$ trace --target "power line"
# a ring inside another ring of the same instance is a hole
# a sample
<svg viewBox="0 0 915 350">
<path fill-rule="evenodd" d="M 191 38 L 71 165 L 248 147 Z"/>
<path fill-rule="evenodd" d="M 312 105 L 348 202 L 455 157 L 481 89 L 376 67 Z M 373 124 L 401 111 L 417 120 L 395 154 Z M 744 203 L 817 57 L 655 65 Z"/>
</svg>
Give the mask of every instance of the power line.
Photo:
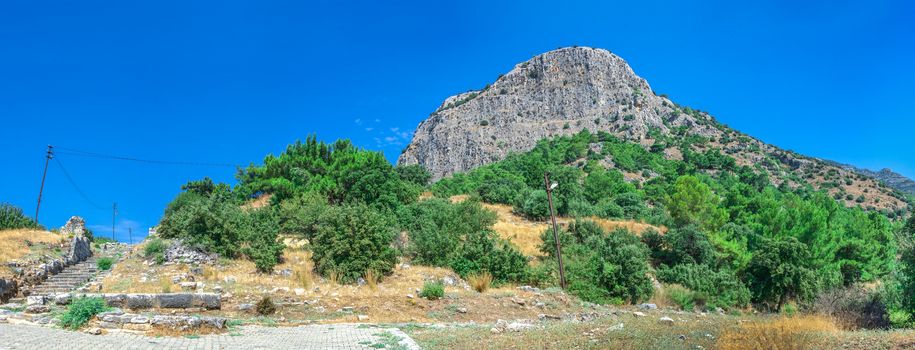
<svg viewBox="0 0 915 350">
<path fill-rule="evenodd" d="M 101 206 L 92 201 L 81 189 L 76 183 L 73 179 L 59 160 L 59 159 L 55 157 L 53 159 L 60 168 L 65 177 L 78 193 L 84 200 L 94 207 L 101 210 L 106 210 L 107 208 Z"/>
<path fill-rule="evenodd" d="M 186 165 L 217 167 L 230 167 L 235 168 L 237 165 L 225 163 L 203 162 L 187 161 L 154 160 L 131 157 L 112 155 L 98 153 L 78 150 L 62 147 L 55 146 L 55 154 L 61 154 L 77 156 L 98 158 L 115 160 L 130 161 L 153 164 Z"/>
</svg>

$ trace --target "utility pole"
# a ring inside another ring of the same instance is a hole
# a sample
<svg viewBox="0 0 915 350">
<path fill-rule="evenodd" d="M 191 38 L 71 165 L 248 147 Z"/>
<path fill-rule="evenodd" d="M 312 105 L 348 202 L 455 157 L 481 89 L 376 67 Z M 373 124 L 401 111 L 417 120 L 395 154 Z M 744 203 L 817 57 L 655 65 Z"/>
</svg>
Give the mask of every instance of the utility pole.
<svg viewBox="0 0 915 350">
<path fill-rule="evenodd" d="M 129 235 L 128 242 L 126 243 L 131 244 L 132 242 L 132 227 L 128 227 L 128 233 Z"/>
<path fill-rule="evenodd" d="M 41 200 L 43 192 L 43 189 L 45 182 L 49 162 L 53 157 L 53 146 L 49 144 L 46 155 L 46 161 L 44 169 L 38 198 L 37 203 L 35 218 L 35 222 L 38 223 Z"/>
<path fill-rule="evenodd" d="M 544 173 L 544 182 L 547 194 L 550 212 L 553 228 L 553 235 L 556 247 L 556 255 L 558 262 L 561 288 L 566 289 L 567 286 L 564 274 L 564 269 L 561 250 L 561 246 L 558 234 L 558 228 L 551 195 L 553 189 L 558 186 L 558 184 L 549 182 L 549 172 Z"/>
<path fill-rule="evenodd" d="M 113 208 L 112 215 L 112 235 L 111 237 L 114 242 L 115 240 L 115 218 L 117 214 L 117 204 L 115 201 L 113 204 L 112 210 Z"/>
</svg>

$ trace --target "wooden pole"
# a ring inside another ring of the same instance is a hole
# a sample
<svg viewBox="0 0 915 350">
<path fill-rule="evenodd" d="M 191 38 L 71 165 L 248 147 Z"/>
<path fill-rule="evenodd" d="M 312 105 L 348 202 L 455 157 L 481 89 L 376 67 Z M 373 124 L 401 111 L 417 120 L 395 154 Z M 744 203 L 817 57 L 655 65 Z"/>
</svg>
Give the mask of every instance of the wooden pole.
<svg viewBox="0 0 915 350">
<path fill-rule="evenodd" d="M 39 214 L 41 201 L 43 193 L 43 189 L 45 182 L 48 167 L 50 159 L 52 159 L 53 155 L 53 145 L 48 145 L 46 156 L 46 161 L 41 182 L 39 194 L 37 202 L 35 218 L 36 225 L 39 221 Z"/>
<path fill-rule="evenodd" d="M 548 172 L 544 174 L 545 187 L 547 192 L 550 214 L 552 220 L 553 230 L 553 235 L 556 247 L 556 255 L 558 263 L 560 278 L 560 283 L 563 290 L 567 288 L 566 280 L 564 274 L 564 269 L 561 250 L 561 244 L 558 235 L 558 227 L 554 210 L 551 193 L 552 193 L 553 187 L 549 180 L 549 174 Z"/>
</svg>

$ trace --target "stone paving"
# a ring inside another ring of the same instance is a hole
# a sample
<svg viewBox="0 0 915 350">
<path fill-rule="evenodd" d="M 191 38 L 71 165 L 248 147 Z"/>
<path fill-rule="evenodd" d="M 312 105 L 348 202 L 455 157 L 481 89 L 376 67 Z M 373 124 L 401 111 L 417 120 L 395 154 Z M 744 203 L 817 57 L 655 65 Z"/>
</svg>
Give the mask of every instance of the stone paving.
<svg viewBox="0 0 915 350">
<path fill-rule="evenodd" d="M 202 350 L 219 349 L 375 349 L 386 343 L 385 349 L 397 348 L 415 350 L 419 349 L 415 342 L 400 330 L 369 325 L 348 324 L 313 325 L 293 327 L 275 327 L 245 326 L 223 334 L 194 337 L 149 337 L 135 334 L 120 332 L 103 335 L 92 335 L 80 332 L 23 324 L 0 324 L 0 350 L 25 349 L 50 349 L 73 350 L 92 349 L 107 350 L 134 349 L 138 350 L 155 349 L 198 349 Z M 391 339 L 391 334 L 400 340 L 398 345 L 384 339 Z"/>
</svg>

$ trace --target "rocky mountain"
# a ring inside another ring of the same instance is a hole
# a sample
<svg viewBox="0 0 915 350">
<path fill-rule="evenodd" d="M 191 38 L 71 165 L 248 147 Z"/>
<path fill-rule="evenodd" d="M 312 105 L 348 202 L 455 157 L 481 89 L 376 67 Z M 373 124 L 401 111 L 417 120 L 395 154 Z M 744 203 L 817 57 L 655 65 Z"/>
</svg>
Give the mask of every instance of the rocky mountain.
<svg viewBox="0 0 915 350">
<path fill-rule="evenodd" d="M 905 176 L 895 172 L 888 168 L 885 168 L 879 171 L 875 171 L 868 169 L 856 167 L 848 164 L 834 163 L 834 165 L 841 167 L 844 169 L 856 172 L 863 175 L 877 179 L 884 183 L 888 186 L 895 189 L 913 196 L 915 196 L 915 181 Z"/>
<path fill-rule="evenodd" d="M 664 95 L 656 95 L 646 80 L 638 76 L 622 58 L 606 50 L 584 47 L 569 47 L 547 52 L 519 64 L 484 89 L 465 92 L 448 98 L 425 120 L 419 124 L 412 140 L 398 160 L 398 164 L 419 164 L 429 169 L 435 179 L 503 159 L 510 153 L 531 150 L 539 139 L 560 135 L 572 135 L 584 129 L 609 132 L 623 139 L 638 143 L 647 148 L 665 139 L 690 137 L 705 140 L 692 146 L 697 151 L 716 149 L 734 158 L 738 164 L 751 166 L 767 173 L 774 184 L 800 185 L 805 182 L 827 190 L 845 204 L 895 211 L 908 207 L 904 196 L 868 175 L 821 160 L 777 148 L 721 124 L 707 113 L 678 105 Z M 682 158 L 682 152 L 674 146 L 662 150 L 669 159 Z M 647 181 L 646 174 L 626 174 L 631 181 Z"/>
</svg>

